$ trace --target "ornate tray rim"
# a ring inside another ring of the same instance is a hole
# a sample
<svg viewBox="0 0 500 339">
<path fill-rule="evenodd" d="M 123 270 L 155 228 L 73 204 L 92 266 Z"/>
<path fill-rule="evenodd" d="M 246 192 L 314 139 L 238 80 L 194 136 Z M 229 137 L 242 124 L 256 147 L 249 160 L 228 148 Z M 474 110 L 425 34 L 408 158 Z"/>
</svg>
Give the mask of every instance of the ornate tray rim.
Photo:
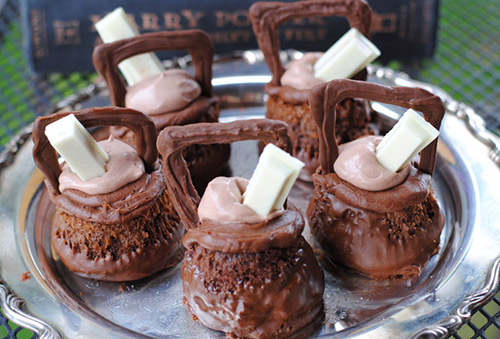
<svg viewBox="0 0 500 339">
<path fill-rule="evenodd" d="M 500 139 L 486 129 L 484 120 L 475 112 L 473 108 L 452 98 L 444 91 L 438 87 L 411 79 L 407 74 L 384 67 L 374 67 L 369 68 L 370 73 L 380 79 L 387 80 L 401 86 L 417 86 L 425 88 L 439 95 L 444 102 L 447 112 L 456 116 L 464 123 L 476 139 L 488 147 L 489 151 L 488 157 L 500 167 Z M 490 269 L 489 277 L 481 289 L 472 294 L 466 296 L 458 307 L 448 316 L 433 325 L 428 326 L 413 334 L 413 338 L 432 336 L 437 337 L 446 337 L 455 332 L 462 325 L 470 319 L 472 312 L 489 301 L 497 291 L 500 281 L 500 257 L 498 257 Z M 22 308 L 24 301 L 11 292 L 0 276 L 0 299 L 2 310 L 9 320 L 36 333 L 41 338 L 62 338 L 54 327 L 42 320 L 32 316 Z M 2 169 L 12 164 L 16 155 L 31 135 L 32 125 L 28 125 L 20 130 L 10 141 L 0 155 L 0 175 Z M 104 88 L 104 84 L 91 84 L 74 94 L 62 100 L 46 113 L 49 114 L 64 108 L 72 107 L 101 92 Z M 251 64 L 262 61 L 262 57 L 258 51 L 248 51 L 234 57 L 243 59 Z M 167 61 L 167 66 L 179 65 L 184 68 L 190 61 L 187 57 L 172 61 Z M 284 57 L 294 57 L 295 51 L 286 51 Z"/>
</svg>

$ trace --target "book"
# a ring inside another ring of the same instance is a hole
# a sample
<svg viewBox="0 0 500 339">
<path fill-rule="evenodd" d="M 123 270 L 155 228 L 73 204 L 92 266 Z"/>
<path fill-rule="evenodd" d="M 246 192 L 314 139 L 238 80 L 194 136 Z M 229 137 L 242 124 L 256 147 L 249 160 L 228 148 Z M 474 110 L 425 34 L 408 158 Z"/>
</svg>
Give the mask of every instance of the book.
<svg viewBox="0 0 500 339">
<path fill-rule="evenodd" d="M 56 72 L 93 71 L 92 52 L 95 45 L 101 42 L 95 29 L 94 24 L 107 13 L 120 6 L 134 19 L 141 33 L 164 30 L 201 29 L 208 33 L 213 40 L 216 55 L 226 55 L 232 52 L 258 48 L 253 32 L 248 10 L 254 0 L 241 0 L 237 1 L 217 0 L 206 1 L 200 0 L 167 1 L 145 0 L 88 0 L 84 1 L 76 0 L 59 1 L 47 0 L 23 0 L 21 8 L 23 25 L 26 35 L 26 51 L 30 66 L 34 72 L 41 74 Z M 372 9 L 371 39 L 383 53 L 378 60 L 383 63 L 394 60 L 406 63 L 417 61 L 432 57 L 435 48 L 438 20 L 439 0 L 368 0 L 369 5 Z M 279 27 L 281 48 L 309 51 L 324 51 L 349 29 L 346 19 L 338 17 L 317 17 L 291 20 Z M 184 50 L 158 54 L 162 59 L 185 54 Z"/>
</svg>

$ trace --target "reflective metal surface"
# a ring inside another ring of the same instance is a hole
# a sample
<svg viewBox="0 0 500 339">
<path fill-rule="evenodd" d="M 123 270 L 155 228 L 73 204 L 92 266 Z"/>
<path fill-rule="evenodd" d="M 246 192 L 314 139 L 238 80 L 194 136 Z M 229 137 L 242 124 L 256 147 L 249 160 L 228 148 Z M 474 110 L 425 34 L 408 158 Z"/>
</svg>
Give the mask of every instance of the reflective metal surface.
<svg viewBox="0 0 500 339">
<path fill-rule="evenodd" d="M 470 317 L 470 311 L 488 300 L 497 289 L 500 251 L 500 215 L 498 209 L 500 197 L 496 189 L 500 178 L 499 141 L 486 130 L 471 108 L 454 101 L 439 89 L 413 81 L 404 75 L 385 68 L 373 70 L 370 80 L 390 85 L 409 86 L 423 86 L 444 98 L 447 111 L 441 130 L 438 161 L 433 186 L 446 216 L 446 224 L 441 239 L 441 249 L 424 268 L 419 278 L 407 280 L 374 281 L 324 265 L 327 285 L 325 293 L 325 323 L 317 336 L 362 337 L 396 338 L 426 335 L 446 336 Z M 13 293 L 26 302 L 22 310 L 5 315 L 14 320 L 25 321 L 28 314 L 45 322 L 46 328 L 53 326 L 63 337 L 116 337 L 167 336 L 216 338 L 224 335 L 205 328 L 192 320 L 182 304 L 182 291 L 178 266 L 144 280 L 122 284 L 105 283 L 81 278 L 67 271 L 52 252 L 48 240 L 48 231 L 53 210 L 44 193 L 41 173 L 36 170 L 31 157 L 31 141 L 23 145 L 15 143 L 16 149 L 9 147 L 9 162 L 0 159 L 5 165 L 0 177 L 0 276 L 3 280 L 0 296 L 4 309 L 15 309 L 19 304 Z M 213 84 L 224 105 L 220 119 L 224 121 L 264 115 L 262 86 L 270 79 L 265 66 L 237 61 L 215 65 Z M 235 175 L 250 176 L 258 156 L 256 143 L 240 143 L 233 147 L 231 166 Z M 63 104 L 77 110 L 83 106 L 108 105 L 107 94 L 95 86 L 82 96 L 71 98 Z M 309 184 L 298 183 L 290 198 L 303 210 L 311 191 Z M 375 103 L 374 108 L 381 112 L 388 126 L 401 110 Z M 40 327 L 34 331 L 49 338 L 56 337 L 56 332 Z M 28 280 L 21 279 L 27 270 L 31 273 Z M 19 140 L 25 141 L 28 129 Z"/>
</svg>

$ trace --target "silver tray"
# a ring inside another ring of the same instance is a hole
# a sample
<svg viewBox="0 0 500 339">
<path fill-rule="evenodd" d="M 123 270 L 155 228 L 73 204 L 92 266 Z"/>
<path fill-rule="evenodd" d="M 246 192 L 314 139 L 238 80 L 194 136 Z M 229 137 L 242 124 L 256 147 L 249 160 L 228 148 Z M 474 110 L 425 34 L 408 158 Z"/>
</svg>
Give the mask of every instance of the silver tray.
<svg viewBox="0 0 500 339">
<path fill-rule="evenodd" d="M 394 337 L 447 336 L 469 319 L 473 310 L 485 303 L 494 295 L 499 283 L 500 255 L 500 196 L 498 192 L 500 177 L 500 140 L 485 129 L 482 119 L 469 107 L 453 100 L 439 88 L 412 80 L 404 74 L 385 68 L 371 68 L 369 80 L 388 85 L 425 87 L 443 98 L 447 111 L 441 129 L 438 160 L 433 183 L 440 204 L 446 214 L 446 224 L 442 234 L 440 251 L 426 265 L 418 279 L 374 281 L 346 272 L 326 267 L 325 316 L 324 327 L 315 335 L 347 337 L 365 336 L 387 338 Z M 119 337 L 176 337 L 218 338 L 224 335 L 210 330 L 191 320 L 183 305 L 179 266 L 146 279 L 130 283 L 107 283 L 81 278 L 67 271 L 51 250 L 48 233 L 53 207 L 46 198 L 41 172 L 36 169 L 31 156 L 32 145 L 29 125 L 8 144 L 0 159 L 0 251 L 0 299 L 3 312 L 10 320 L 37 333 L 41 338 L 76 337 L 114 338 Z M 221 121 L 263 116 L 263 85 L 271 79 L 266 66 L 260 62 L 258 54 L 245 54 L 245 61 L 235 60 L 214 65 L 214 87 L 222 102 Z M 110 104 L 107 94 L 102 85 L 92 85 L 59 104 L 58 108 L 73 109 Z M 257 148 L 250 142 L 233 146 L 231 165 L 234 175 L 250 176 L 257 158 Z M 306 207 L 310 186 L 302 182 L 296 185 L 291 198 L 301 209 Z M 401 112 L 398 108 L 374 103 L 373 108 L 380 112 L 386 125 L 390 125 Z M 24 273 L 29 271 L 29 279 L 22 279 Z"/>
</svg>

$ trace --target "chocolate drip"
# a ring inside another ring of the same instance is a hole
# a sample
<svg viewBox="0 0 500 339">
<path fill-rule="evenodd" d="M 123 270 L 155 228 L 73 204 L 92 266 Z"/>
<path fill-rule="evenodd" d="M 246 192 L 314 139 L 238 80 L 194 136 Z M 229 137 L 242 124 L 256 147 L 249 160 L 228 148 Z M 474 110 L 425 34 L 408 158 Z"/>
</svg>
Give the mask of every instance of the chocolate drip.
<svg viewBox="0 0 500 339">
<path fill-rule="evenodd" d="M 45 176 L 47 185 L 55 195 L 60 194 L 58 186 L 58 178 L 62 170 L 57 159 L 57 153 L 50 144 L 44 132 L 47 125 L 69 114 L 73 113 L 78 120 L 87 128 L 102 126 L 113 126 L 115 125 L 124 126 L 130 129 L 137 135 L 135 147 L 145 164 L 146 172 L 151 173 L 155 168 L 155 163 L 159 154 L 155 148 L 156 132 L 153 121 L 146 115 L 140 112 L 131 109 L 114 107 L 103 107 L 101 108 L 89 108 L 81 111 L 56 113 L 45 117 L 40 117 L 35 120 L 32 134 L 34 143 L 33 152 L 33 156 L 35 163 Z"/>
<path fill-rule="evenodd" d="M 284 70 L 279 55 L 280 44 L 277 30 L 279 25 L 291 19 L 298 18 L 320 16 L 341 16 L 347 19 L 351 27 L 356 28 L 367 37 L 369 37 L 369 29 L 371 21 L 371 10 L 366 2 L 359 0 L 312 0 L 308 1 L 299 1 L 290 3 L 278 2 L 256 2 L 250 7 L 249 12 L 255 34 L 260 48 L 272 73 L 273 77 L 270 83 L 273 86 L 280 86 L 280 80 Z M 292 97 L 301 95 L 300 92 L 295 92 Z"/>
<path fill-rule="evenodd" d="M 118 70 L 118 64 L 125 59 L 138 54 L 163 50 L 185 50 L 189 52 L 192 58 L 195 71 L 195 78 L 200 84 L 202 91 L 201 95 L 207 97 L 212 97 L 212 87 L 211 83 L 212 75 L 212 65 L 214 52 L 213 45 L 207 34 L 200 30 L 185 30 L 181 31 L 166 31 L 143 34 L 135 37 L 97 46 L 94 50 L 93 55 L 93 62 L 95 67 L 98 72 L 106 81 L 110 94 L 111 101 L 113 105 L 123 107 L 125 103 L 126 86 Z"/>
<path fill-rule="evenodd" d="M 426 120 L 439 130 L 444 113 L 444 105 L 439 97 L 421 88 L 399 87 L 389 87 L 367 82 L 352 80 L 335 80 L 312 87 L 309 100 L 312 114 L 318 127 L 320 144 L 319 159 L 323 174 L 333 173 L 333 165 L 338 156 L 338 145 L 334 134 L 329 131 L 335 131 L 336 117 L 336 107 L 338 103 L 347 98 L 360 98 L 414 109 L 422 112 Z M 432 175 L 435 165 L 437 142 L 436 139 L 422 151 L 418 169 Z"/>
</svg>

